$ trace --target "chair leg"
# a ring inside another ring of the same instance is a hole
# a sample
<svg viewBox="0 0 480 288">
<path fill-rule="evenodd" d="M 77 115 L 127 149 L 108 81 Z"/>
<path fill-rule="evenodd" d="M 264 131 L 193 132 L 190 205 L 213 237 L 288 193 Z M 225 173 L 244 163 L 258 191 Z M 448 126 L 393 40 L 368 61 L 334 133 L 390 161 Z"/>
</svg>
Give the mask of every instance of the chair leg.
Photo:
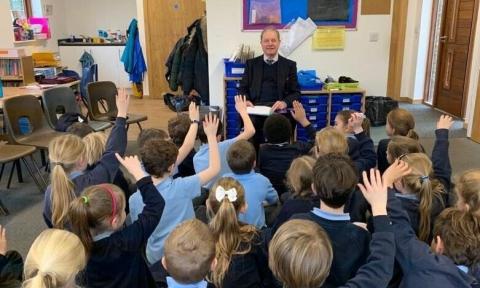
<svg viewBox="0 0 480 288">
<path fill-rule="evenodd" d="M 7 209 L 4 205 L 2 201 L 0 199 L 0 215 L 5 216 L 9 215 L 9 211 Z"/>
<path fill-rule="evenodd" d="M 2 165 L 0 173 L 0 181 L 1 181 L 3 174 L 5 166 L 5 163 L 2 163 Z"/>
<path fill-rule="evenodd" d="M 16 160 L 17 176 L 18 181 L 19 183 L 23 183 L 23 177 L 21 168 L 21 164 L 19 160 Z"/>
<path fill-rule="evenodd" d="M 39 167 L 37 163 L 34 158 L 33 154 L 31 154 L 30 157 L 31 160 L 33 165 L 36 170 L 38 175 L 39 175 L 39 177 L 43 183 L 46 190 L 46 187 L 48 187 L 47 181 L 45 179 L 41 174 L 40 168 Z"/>
<path fill-rule="evenodd" d="M 10 171 L 9 178 L 7 184 L 7 189 L 10 189 L 11 179 L 12 181 L 13 174 L 15 167 L 15 166 L 17 162 L 15 161 L 11 162 L 12 164 L 12 166 Z"/>
<path fill-rule="evenodd" d="M 36 177 L 35 174 L 30 166 L 30 165 L 26 160 L 25 158 L 21 158 L 21 159 L 25 166 L 28 172 L 41 192 L 43 192 L 45 191 L 40 183 Z"/>
<path fill-rule="evenodd" d="M 140 122 L 137 122 L 137 124 L 141 132 L 143 130 L 141 125 Z"/>
</svg>

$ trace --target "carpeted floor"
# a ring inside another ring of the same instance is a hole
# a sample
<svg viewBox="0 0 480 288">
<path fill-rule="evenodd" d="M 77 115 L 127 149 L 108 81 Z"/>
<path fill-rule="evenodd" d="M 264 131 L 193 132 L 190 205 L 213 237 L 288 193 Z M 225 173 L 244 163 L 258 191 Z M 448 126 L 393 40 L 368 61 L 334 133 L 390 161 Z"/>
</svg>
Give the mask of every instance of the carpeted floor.
<svg viewBox="0 0 480 288">
<path fill-rule="evenodd" d="M 9 243 L 9 248 L 17 250 L 25 257 L 31 244 L 35 238 L 42 230 L 46 228 L 42 218 L 43 198 L 43 193 L 38 190 L 31 179 L 25 175 L 25 183 L 17 183 L 15 177 L 10 190 L 5 189 L 8 174 L 4 176 L 0 184 L 0 198 L 3 202 L 10 212 L 10 216 L 0 216 L 0 225 L 6 225 Z M 462 127 L 462 122 L 457 121 L 451 131 L 450 154 L 454 174 L 468 169 L 480 166 L 480 145 L 466 138 L 466 132 Z M 420 105 L 411 105 L 407 104 L 401 106 L 412 111 L 416 119 L 416 131 L 420 135 L 422 144 L 430 153 L 434 140 L 434 131 L 437 119 L 441 114 L 437 111 L 426 106 Z M 372 138 L 375 143 L 386 137 L 383 127 L 373 127 L 371 131 Z M 129 152 L 134 150 L 135 143 L 129 141 Z M 9 172 L 9 165 L 4 171 Z"/>
</svg>

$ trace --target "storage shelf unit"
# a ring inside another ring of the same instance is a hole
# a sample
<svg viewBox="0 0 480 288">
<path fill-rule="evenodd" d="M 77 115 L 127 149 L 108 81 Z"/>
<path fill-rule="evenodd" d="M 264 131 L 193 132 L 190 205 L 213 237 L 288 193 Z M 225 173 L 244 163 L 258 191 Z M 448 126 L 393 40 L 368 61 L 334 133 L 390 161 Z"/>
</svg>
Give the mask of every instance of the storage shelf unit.
<svg viewBox="0 0 480 288">
<path fill-rule="evenodd" d="M 14 86 L 25 86 L 31 83 L 35 82 L 33 65 L 33 61 L 31 56 L 14 57 L 0 57 L 0 79 L 5 87 Z"/>
<path fill-rule="evenodd" d="M 307 117 L 317 131 L 327 126 L 334 125 L 334 120 L 338 112 L 344 110 L 352 110 L 364 112 L 364 106 L 365 90 L 361 89 L 350 89 L 346 90 L 323 90 L 301 91 L 300 101 L 306 110 Z M 226 138 L 229 139 L 236 137 L 240 132 L 241 128 L 241 121 L 239 116 L 235 109 L 235 105 L 234 98 L 238 93 L 241 77 L 224 77 L 225 105 L 225 117 L 224 122 L 225 124 Z M 297 124 L 297 140 L 307 140 L 307 135 L 305 129 Z"/>
</svg>

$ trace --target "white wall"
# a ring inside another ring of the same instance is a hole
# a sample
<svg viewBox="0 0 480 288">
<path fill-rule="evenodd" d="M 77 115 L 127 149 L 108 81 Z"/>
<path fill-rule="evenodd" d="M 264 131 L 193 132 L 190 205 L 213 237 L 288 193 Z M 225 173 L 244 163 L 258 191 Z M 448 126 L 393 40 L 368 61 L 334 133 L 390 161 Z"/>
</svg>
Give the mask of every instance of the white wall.
<svg viewBox="0 0 480 288">
<path fill-rule="evenodd" d="M 475 37 L 474 43 L 470 76 L 469 83 L 468 97 L 467 104 L 465 121 L 468 125 L 467 130 L 467 136 L 470 137 L 473 129 L 472 125 L 474 114 L 475 105 L 480 105 L 480 103 L 475 103 L 479 95 L 477 96 L 478 82 L 480 75 L 480 17 L 477 18 Z"/>
<path fill-rule="evenodd" d="M 349 76 L 360 81 L 362 87 L 367 90 L 367 95 L 386 95 L 388 71 L 391 25 L 392 19 L 391 15 L 361 15 L 359 10 L 357 26 L 357 31 L 348 31 L 346 37 L 346 46 L 344 51 L 312 51 L 311 46 L 311 38 L 308 39 L 287 58 L 297 62 L 297 69 L 316 69 L 318 74 L 323 78 L 329 75 L 336 77 L 343 75 Z M 259 42 L 260 32 L 242 32 L 242 1 L 235 1 L 236 5 L 232 5 L 233 1 L 217 0 L 208 0 L 206 3 L 208 23 L 210 103 L 216 105 L 223 105 L 223 85 L 224 65 L 222 59 L 227 57 L 242 43 L 248 44 L 254 47 L 257 56 L 261 54 L 261 47 Z M 369 33 L 379 33 L 379 42 L 369 42 Z"/>
<path fill-rule="evenodd" d="M 144 9 L 143 4 L 143 0 L 136 0 L 136 6 L 138 26 L 140 39 L 140 45 L 141 43 L 143 53 L 147 68 L 148 71 L 149 67 L 146 44 L 145 25 Z M 148 74 L 149 73 L 145 73 L 144 75 L 143 88 L 144 95 L 149 95 Z"/>
<path fill-rule="evenodd" d="M 426 77 L 426 73 L 428 53 L 430 34 L 431 24 L 431 20 L 433 9 L 433 0 L 423 0 L 423 5 L 421 5 L 421 9 L 417 9 L 421 12 L 421 23 L 420 21 L 417 59 L 415 81 L 414 85 L 413 98 L 415 100 L 422 100 L 423 98 Z"/>
<path fill-rule="evenodd" d="M 87 36 L 97 36 L 98 34 L 97 30 L 102 29 L 106 30 L 109 29 L 113 31 L 120 30 L 125 33 L 131 20 L 137 16 L 136 0 L 63 0 L 65 3 L 65 25 L 68 36 L 73 34 L 77 36 L 81 34 Z"/>
</svg>

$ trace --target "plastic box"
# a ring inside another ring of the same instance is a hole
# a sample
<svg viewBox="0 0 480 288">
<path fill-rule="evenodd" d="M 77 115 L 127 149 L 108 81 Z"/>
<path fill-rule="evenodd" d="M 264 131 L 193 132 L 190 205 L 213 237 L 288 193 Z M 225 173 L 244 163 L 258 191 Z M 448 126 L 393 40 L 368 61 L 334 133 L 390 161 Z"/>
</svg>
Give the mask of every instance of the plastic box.
<svg viewBox="0 0 480 288">
<path fill-rule="evenodd" d="M 332 94 L 332 104 L 340 104 L 357 103 L 361 103 L 362 99 L 362 95 L 360 94 Z"/>
<path fill-rule="evenodd" d="M 230 77 L 241 77 L 243 76 L 246 65 L 246 64 L 243 63 L 231 62 L 227 59 L 224 59 L 225 69 L 225 76 Z"/>
<path fill-rule="evenodd" d="M 227 81 L 226 82 L 226 88 L 239 88 L 240 86 L 240 81 L 236 80 L 229 80 Z"/>
<path fill-rule="evenodd" d="M 313 104 L 320 105 L 327 105 L 328 103 L 328 95 L 314 95 L 310 96 L 301 96 L 300 101 L 303 105 L 309 105 Z"/>
<path fill-rule="evenodd" d="M 349 110 L 361 111 L 362 105 L 361 103 L 353 103 L 351 104 L 344 105 L 342 104 L 332 104 L 331 107 L 331 112 L 334 113 L 335 113 L 340 111 Z"/>
</svg>

